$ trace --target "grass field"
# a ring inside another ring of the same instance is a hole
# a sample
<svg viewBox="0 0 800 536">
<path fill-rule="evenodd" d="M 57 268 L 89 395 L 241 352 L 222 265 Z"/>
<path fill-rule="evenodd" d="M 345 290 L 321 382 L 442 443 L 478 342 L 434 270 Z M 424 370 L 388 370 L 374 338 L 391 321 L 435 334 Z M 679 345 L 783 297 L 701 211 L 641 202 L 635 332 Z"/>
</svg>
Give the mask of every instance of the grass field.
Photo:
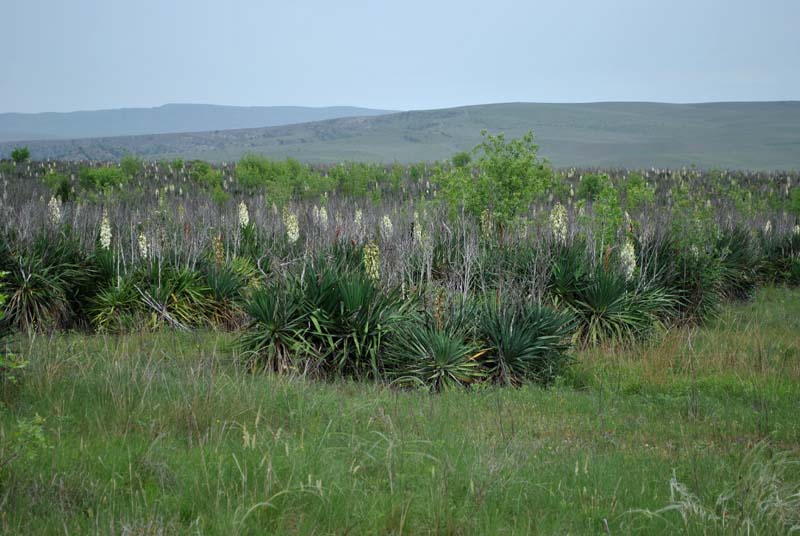
<svg viewBox="0 0 800 536">
<path fill-rule="evenodd" d="M 126 336 L 38 335 L 18 341 L 19 351 L 31 362 L 18 384 L 7 387 L 2 397 L 9 411 L 0 412 L 0 530 L 4 534 L 537 534 L 690 534 L 783 533 L 799 523 L 800 467 L 787 462 L 800 460 L 800 291 L 766 287 L 752 303 L 728 306 L 718 319 L 699 329 L 680 328 L 629 350 L 592 349 L 578 355 L 570 371 L 549 390 L 534 386 L 446 391 L 436 395 L 366 383 L 317 383 L 244 371 L 228 351 L 229 335 L 209 332 L 185 334 L 167 332 Z"/>
</svg>

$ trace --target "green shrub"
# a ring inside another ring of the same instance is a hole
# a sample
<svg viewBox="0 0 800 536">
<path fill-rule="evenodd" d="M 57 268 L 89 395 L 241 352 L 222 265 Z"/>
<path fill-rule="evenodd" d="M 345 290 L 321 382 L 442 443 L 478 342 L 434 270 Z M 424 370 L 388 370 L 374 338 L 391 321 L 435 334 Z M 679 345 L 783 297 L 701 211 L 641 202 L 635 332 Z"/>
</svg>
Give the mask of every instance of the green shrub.
<svg viewBox="0 0 800 536">
<path fill-rule="evenodd" d="M 678 305 L 677 296 L 656 281 L 649 281 L 639 278 L 628 279 L 619 268 L 605 260 L 594 265 L 587 257 L 578 243 L 557 249 L 552 264 L 549 291 L 556 307 L 571 312 L 576 318 L 578 339 L 584 344 L 628 344 L 644 336 L 663 319 L 673 315 Z"/>
<path fill-rule="evenodd" d="M 102 167 L 96 168 L 86 167 L 82 168 L 79 174 L 79 183 L 82 188 L 92 191 L 108 191 L 117 188 L 121 188 L 128 182 L 129 176 L 119 167 L 113 166 L 111 167 Z"/>
<path fill-rule="evenodd" d="M 482 309 L 478 322 L 478 335 L 490 349 L 487 356 L 492 375 L 502 382 L 508 384 L 519 384 L 530 381 L 548 384 L 562 371 L 569 360 L 567 353 L 571 343 L 570 338 L 574 330 L 574 318 L 569 312 L 557 312 L 545 307 L 534 304 L 490 300 Z"/>
<path fill-rule="evenodd" d="M 60 202 L 67 202 L 70 200 L 72 188 L 68 177 L 63 174 L 50 171 L 44 178 L 45 183 L 54 195 L 62 201 Z"/>
<path fill-rule="evenodd" d="M 237 338 L 235 346 L 253 366 L 257 364 L 266 369 L 280 373 L 301 372 L 306 369 L 300 365 L 311 353 L 306 340 L 306 334 L 309 330 L 308 313 L 305 309 L 301 296 L 277 285 L 273 285 L 256 291 L 243 307 L 251 319 L 245 332 Z"/>
<path fill-rule="evenodd" d="M 447 325 L 437 325 L 436 320 L 428 316 L 425 321 L 406 324 L 400 329 L 389 348 L 386 360 L 387 368 L 387 377 L 400 384 L 422 385 L 436 392 L 450 388 L 468 385 L 482 380 L 486 377 L 480 359 L 486 352 L 475 343 L 468 340 L 462 331 Z"/>
<path fill-rule="evenodd" d="M 518 139 L 506 140 L 504 134 L 492 135 L 482 131 L 483 141 L 473 149 L 479 156 L 476 162 L 477 176 L 473 176 L 472 170 L 466 167 L 454 167 L 448 170 L 440 170 L 435 178 L 452 213 L 458 213 L 462 207 L 477 218 L 486 209 L 490 210 L 496 221 L 502 226 L 508 225 L 521 213 L 527 210 L 532 202 L 543 195 L 552 182 L 553 173 L 549 163 L 538 158 L 538 146 L 534 144 L 532 131 Z"/>
<path fill-rule="evenodd" d="M 30 150 L 26 147 L 19 147 L 13 149 L 10 156 L 13 161 L 17 164 L 21 164 L 30 159 Z"/>
<path fill-rule="evenodd" d="M 592 202 L 598 199 L 601 192 L 607 188 L 612 187 L 610 179 L 607 174 L 601 173 L 594 173 L 583 175 L 579 183 L 576 193 L 577 196 L 581 199 Z"/>
<path fill-rule="evenodd" d="M 120 168 L 125 177 L 129 180 L 132 179 L 141 173 L 144 167 L 144 163 L 142 159 L 131 155 L 125 155 L 120 162 Z"/>
</svg>

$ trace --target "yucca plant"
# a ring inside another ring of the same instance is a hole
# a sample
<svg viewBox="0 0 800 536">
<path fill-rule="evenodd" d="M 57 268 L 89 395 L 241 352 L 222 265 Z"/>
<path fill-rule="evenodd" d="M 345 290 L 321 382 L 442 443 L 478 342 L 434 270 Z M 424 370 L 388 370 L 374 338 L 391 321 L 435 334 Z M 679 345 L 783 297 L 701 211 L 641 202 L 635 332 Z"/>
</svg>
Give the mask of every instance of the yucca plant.
<svg viewBox="0 0 800 536">
<path fill-rule="evenodd" d="M 146 272 L 140 273 L 141 285 L 137 284 L 135 288 L 140 296 L 142 307 L 150 312 L 149 328 L 153 329 L 165 325 L 185 329 L 207 323 L 213 307 L 213 300 L 209 289 L 203 281 L 202 275 L 198 272 L 183 268 L 175 268 L 153 264 Z"/>
<path fill-rule="evenodd" d="M 580 256 L 573 250 L 566 249 L 561 255 L 556 255 L 553 264 L 549 291 L 557 308 L 573 313 L 577 322 L 576 338 L 583 344 L 630 343 L 644 335 L 664 318 L 671 316 L 677 305 L 676 296 L 655 282 L 638 279 L 629 280 L 616 266 L 603 262 L 591 268 L 581 262 Z"/>
<path fill-rule="evenodd" d="M 102 332 L 120 332 L 129 329 L 135 325 L 137 314 L 143 312 L 140 295 L 135 287 L 135 281 L 129 277 L 120 277 L 113 283 L 108 285 L 96 294 L 92 300 L 89 310 L 91 322 L 95 329 Z"/>
<path fill-rule="evenodd" d="M 757 284 L 761 261 L 761 256 L 750 232 L 742 227 L 735 227 L 723 231 L 716 244 L 716 249 L 719 255 L 720 265 L 721 291 L 726 298 L 733 299 L 746 299 L 752 296 Z"/>
<path fill-rule="evenodd" d="M 546 307 L 535 304 L 521 303 L 509 303 L 509 300 L 490 300 L 483 306 L 478 323 L 478 335 L 490 349 L 487 355 L 487 365 L 495 378 L 503 383 L 516 385 L 529 381 L 548 384 L 561 372 L 570 359 L 567 353 L 570 346 L 570 339 L 575 327 L 574 316 L 568 312 L 558 312 Z"/>
<path fill-rule="evenodd" d="M 446 326 L 441 326 L 429 315 L 425 320 L 409 323 L 399 330 L 387 349 L 386 366 L 387 377 L 400 384 L 423 385 L 435 392 L 454 387 L 465 386 L 482 380 L 487 376 L 481 360 L 487 351 L 465 337 L 464 333 Z"/>
<path fill-rule="evenodd" d="M 70 297 L 76 281 L 80 280 L 82 276 L 77 266 L 70 264 L 46 264 L 46 260 L 32 252 L 14 257 L 8 277 L 9 298 L 6 307 L 6 313 L 9 323 L 24 331 L 32 330 L 45 331 L 65 326 L 70 318 Z"/>
<path fill-rule="evenodd" d="M 317 351 L 333 371 L 338 374 L 359 377 L 371 376 L 379 379 L 382 370 L 381 353 L 386 337 L 402 324 L 411 305 L 403 300 L 398 288 L 384 292 L 372 281 L 360 273 L 340 273 L 337 277 L 329 270 L 319 275 L 310 275 L 306 292 L 306 304 L 312 328 L 309 334 Z"/>
<path fill-rule="evenodd" d="M 772 233 L 768 234 L 761 232 L 760 237 L 760 243 L 764 256 L 761 273 L 761 279 L 768 283 L 782 283 L 792 285 L 800 285 L 800 233 L 792 232 L 785 234 Z"/>
<path fill-rule="evenodd" d="M 209 288 L 212 299 L 209 313 L 213 324 L 231 329 L 239 324 L 243 313 L 241 305 L 243 294 L 248 282 L 244 275 L 229 265 L 211 265 L 205 272 L 205 282 Z"/>
<path fill-rule="evenodd" d="M 254 292 L 244 307 L 251 320 L 243 334 L 238 337 L 235 346 L 248 360 L 253 365 L 259 364 L 268 370 L 283 373 L 299 371 L 299 362 L 311 354 L 311 348 L 305 339 L 309 329 L 309 314 L 304 310 L 302 294 L 274 285 Z"/>
</svg>

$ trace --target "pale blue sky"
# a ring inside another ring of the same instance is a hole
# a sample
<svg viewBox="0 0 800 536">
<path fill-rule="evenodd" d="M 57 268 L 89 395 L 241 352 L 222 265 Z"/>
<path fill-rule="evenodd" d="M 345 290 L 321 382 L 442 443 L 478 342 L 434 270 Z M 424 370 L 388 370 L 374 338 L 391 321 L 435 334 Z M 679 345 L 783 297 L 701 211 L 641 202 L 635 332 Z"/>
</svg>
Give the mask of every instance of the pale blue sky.
<svg viewBox="0 0 800 536">
<path fill-rule="evenodd" d="M 207 1 L 199 0 L 0 0 L 3 23 L 0 35 L 0 112 L 29 112 L 149 106 L 178 102 L 242 105 L 350 105 L 399 109 L 417 109 L 509 101 L 552 102 L 619 101 L 633 100 L 683 102 L 730 100 L 800 100 L 800 0 L 665 0 L 435 1 L 367 2 L 358 0 L 277 2 L 250 0 Z"/>
</svg>

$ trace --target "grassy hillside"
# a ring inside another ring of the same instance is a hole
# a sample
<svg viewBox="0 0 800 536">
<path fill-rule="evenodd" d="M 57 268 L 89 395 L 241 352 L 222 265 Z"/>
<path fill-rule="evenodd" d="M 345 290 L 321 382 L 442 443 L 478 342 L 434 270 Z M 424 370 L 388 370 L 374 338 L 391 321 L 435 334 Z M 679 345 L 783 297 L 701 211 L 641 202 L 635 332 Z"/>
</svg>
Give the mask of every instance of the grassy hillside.
<svg viewBox="0 0 800 536">
<path fill-rule="evenodd" d="M 669 332 L 659 341 L 624 352 L 595 351 L 579 355 L 572 373 L 554 388 L 454 390 L 437 395 L 348 382 L 315 383 L 244 371 L 223 349 L 229 337 L 215 333 L 108 336 L 67 335 L 20 340 L 20 352 L 31 362 L 20 382 L 3 393 L 9 410 L 0 414 L 0 523 L 3 534 L 644 534 L 782 534 L 799 521 L 796 493 L 800 479 L 796 462 L 800 436 L 797 425 L 800 342 L 800 293 L 784 289 L 765 289 L 752 304 L 729 307 L 714 326 Z M 770 448 L 756 446 L 769 437 Z"/>
<path fill-rule="evenodd" d="M 169 104 L 160 107 L 119 109 L 62 113 L 48 113 L 28 114 L 12 113 L 0 114 L 0 141 L 85 138 L 109 136 L 121 136 L 262 127 L 291 124 L 343 117 L 366 116 L 387 113 L 387 111 L 353 107 L 299 107 L 295 106 L 249 107 L 225 106 L 198 104 Z"/>
<path fill-rule="evenodd" d="M 693 164 L 703 167 L 767 169 L 800 169 L 800 102 L 766 102 L 757 103 L 660 104 L 654 103 L 535 104 L 517 103 L 483 105 L 437 110 L 404 112 L 372 117 L 344 118 L 294 125 L 267 128 L 70 141 L 28 143 L 35 158 L 112 159 L 131 152 L 149 158 L 175 157 L 233 160 L 248 152 L 282 158 L 291 157 L 314 162 L 332 162 L 351 160 L 406 162 L 447 158 L 456 151 L 472 148 L 479 139 L 481 128 L 517 136 L 531 129 L 536 133 L 542 154 L 559 166 L 676 167 Z M 14 144 L 0 144 L 0 155 L 9 153 Z"/>
</svg>

